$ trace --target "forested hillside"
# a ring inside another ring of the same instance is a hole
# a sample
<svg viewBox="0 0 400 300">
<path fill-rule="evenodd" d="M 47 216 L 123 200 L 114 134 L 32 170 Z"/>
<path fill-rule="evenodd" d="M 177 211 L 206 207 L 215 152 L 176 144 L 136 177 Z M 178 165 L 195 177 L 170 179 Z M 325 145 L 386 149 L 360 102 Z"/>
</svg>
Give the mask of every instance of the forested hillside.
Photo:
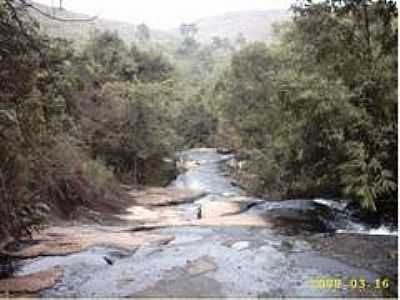
<svg viewBox="0 0 400 300">
<path fill-rule="evenodd" d="M 214 37 L 218 37 L 228 39 L 233 42 L 238 39 L 243 38 L 249 41 L 261 41 L 270 43 L 276 39 L 274 32 L 274 24 L 290 20 L 290 12 L 283 10 L 272 10 L 268 11 L 250 11 L 234 12 L 193 21 L 198 30 L 198 40 L 204 43 L 210 43 Z M 63 8 L 46 6 L 38 3 L 33 3 L 36 7 L 50 16 L 55 15 L 60 19 L 71 20 L 90 20 L 86 22 L 61 22 L 45 16 L 34 9 L 28 9 L 32 15 L 40 24 L 42 29 L 48 34 L 53 37 L 70 39 L 76 41 L 83 41 L 89 39 L 91 33 L 96 30 L 103 31 L 107 30 L 113 32 L 115 30 L 126 43 L 137 42 L 142 42 L 141 37 L 143 24 L 139 24 L 137 20 L 132 19 L 130 23 L 108 20 L 96 15 L 90 16 L 73 12 Z M 173 43 L 177 43 L 180 38 L 180 29 L 168 30 L 160 30 L 148 27 L 149 34 L 155 42 L 166 45 Z"/>
<path fill-rule="evenodd" d="M 277 31 L 279 42 L 268 46 L 268 39 L 253 43 L 244 38 L 231 40 L 216 36 L 206 43 L 200 43 L 201 28 L 193 24 L 182 24 L 177 43 L 159 47 L 164 41 L 143 25 L 136 28 L 135 43 L 129 43 L 125 33 L 99 30 L 86 37 L 87 31 L 80 25 L 63 22 L 57 34 L 58 38 L 48 37 L 28 14 L 31 9 L 24 5 L 25 1 L 0 0 L 0 94 L 0 184 L 0 238 L 27 233 L 42 221 L 46 211 L 51 210 L 71 218 L 79 207 L 111 206 L 121 199 L 120 182 L 140 185 L 166 185 L 174 175 L 174 168 L 166 164 L 176 151 L 193 147 L 227 147 L 246 159 L 237 175 L 240 183 L 253 193 L 272 199 L 323 196 L 335 199 L 344 198 L 361 204 L 362 208 L 394 215 L 397 202 L 397 7 L 394 1 L 300 1 L 293 11 L 293 21 L 282 24 Z M 70 40 L 78 31 L 85 35 L 78 48 Z M 54 16 L 71 17 L 68 13 L 57 11 Z M 40 23 L 44 24 L 47 17 L 39 13 Z"/>
<path fill-rule="evenodd" d="M 288 298 L 303 297 L 396 298 L 398 294 L 398 12 L 396 0 L 356 0 L 294 1 L 290 19 L 278 12 L 272 16 L 257 13 L 228 15 L 198 23 L 182 23 L 174 37 L 153 31 L 145 23 L 134 26 L 99 20 L 58 9 L 51 10 L 26 0 L 0 0 L 0 296 L 38 298 L 162 298 L 167 296 L 178 298 Z M 108 1 L 118 8 L 129 1 Z M 271 26 L 271 19 L 286 21 Z M 273 26 L 274 42 L 269 37 Z"/>
<path fill-rule="evenodd" d="M 31 228 L 39 224 L 42 216 L 49 209 L 68 218 L 74 216 L 78 207 L 113 207 L 121 198 L 118 181 L 154 184 L 165 184 L 165 176 L 157 176 L 154 172 L 163 172 L 164 158 L 174 154 L 176 136 L 173 126 L 174 119 L 169 104 L 179 101 L 179 93 L 175 92 L 175 83 L 171 78 L 174 66 L 159 53 L 151 51 L 143 52 L 134 45 L 127 45 L 116 33 L 100 32 L 93 35 L 78 52 L 66 39 L 50 39 L 40 33 L 35 24 L 27 18 L 27 8 L 12 1 L 1 1 L 0 11 L 2 23 L 1 38 L 1 118 L 0 171 L 1 184 L 0 193 L 1 201 L 0 214 L 2 219 L 0 232 L 3 239 L 9 235 L 18 236 L 23 233 L 29 233 Z"/>
<path fill-rule="evenodd" d="M 51 36 L 57 38 L 63 38 L 75 41 L 79 43 L 88 40 L 90 36 L 95 30 L 117 32 L 121 38 L 125 42 L 129 44 L 133 42 L 140 42 L 141 36 L 141 30 L 139 22 L 133 19 L 130 23 L 111 20 L 108 20 L 96 15 L 90 16 L 84 14 L 73 12 L 63 8 L 55 7 L 51 7 L 41 4 L 33 2 L 34 7 L 47 14 L 45 16 L 36 9 L 28 8 L 29 13 L 39 22 L 41 29 Z M 157 30 L 148 28 L 149 31 L 154 41 L 167 44 L 176 41 L 176 36 L 166 31 Z M 50 17 L 52 16 L 56 16 L 58 20 Z"/>
<path fill-rule="evenodd" d="M 241 180 L 258 194 L 282 198 L 312 196 L 344 197 L 360 201 L 363 207 L 374 210 L 386 208 L 392 213 L 396 213 L 397 193 L 397 67 L 398 63 L 397 52 L 398 35 L 396 2 L 390 1 L 327 1 L 315 4 L 311 1 L 305 1 L 295 7 L 293 22 L 281 27 L 281 39 L 279 45 L 269 47 L 262 43 L 254 43 L 235 53 L 225 73 L 215 85 L 215 100 L 219 105 L 220 132 L 224 136 L 223 143 L 229 142 L 232 147 L 247 152 L 250 158 Z"/>
<path fill-rule="evenodd" d="M 247 11 L 233 12 L 218 16 L 205 18 L 195 21 L 195 23 L 199 30 L 199 39 L 204 42 L 210 41 L 213 37 L 218 36 L 223 38 L 227 38 L 233 41 L 241 36 L 242 36 L 249 41 L 260 41 L 270 43 L 276 39 L 274 32 L 274 24 L 290 20 L 290 12 L 285 10 L 269 10 L 267 11 Z"/>
</svg>

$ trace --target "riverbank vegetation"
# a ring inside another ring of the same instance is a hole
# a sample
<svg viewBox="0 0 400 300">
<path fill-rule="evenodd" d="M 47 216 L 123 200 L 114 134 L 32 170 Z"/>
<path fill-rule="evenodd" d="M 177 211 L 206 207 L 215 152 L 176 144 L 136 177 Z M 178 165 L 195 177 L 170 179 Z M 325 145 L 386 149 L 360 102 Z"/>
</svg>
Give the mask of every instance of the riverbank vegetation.
<svg viewBox="0 0 400 300">
<path fill-rule="evenodd" d="M 340 197 L 359 201 L 365 209 L 377 210 L 397 204 L 397 8 L 394 1 L 304 1 L 293 8 L 293 21 L 277 26 L 277 41 L 273 44 L 247 42 L 243 36 L 235 41 L 216 37 L 209 44 L 201 44 L 196 40 L 197 30 L 194 24 L 183 24 L 175 45 L 152 44 L 150 30 L 142 23 L 139 33 L 142 43 L 128 45 L 114 32 L 94 32 L 89 40 L 76 45 L 70 41 L 47 37 L 29 16 L 25 7 L 15 0 L 0 0 L 0 218 L 0 239 L 27 234 L 41 223 L 43 214 L 48 210 L 57 211 L 65 217 L 73 217 L 78 207 L 112 206 L 123 198 L 119 183 L 166 185 L 175 174 L 174 167 L 167 162 L 177 150 L 193 147 L 229 147 L 249 158 L 243 166 L 239 178 L 240 182 L 254 193 L 272 198 L 313 197 L 317 196 Z"/>
<path fill-rule="evenodd" d="M 219 102 L 220 132 L 224 137 L 229 137 L 230 145 L 236 149 L 249 152 L 250 161 L 244 166 L 242 182 L 258 194 L 283 198 L 327 196 L 358 200 L 364 208 L 376 210 L 388 205 L 395 211 L 397 200 L 397 50 L 398 35 L 396 3 L 389 1 L 323 1 L 315 5 L 309 0 L 293 8 L 294 16 L 293 21 L 279 28 L 279 42 L 269 47 L 262 43 L 252 44 L 233 55 L 231 62 L 225 73 L 215 85 L 215 99 Z"/>
<path fill-rule="evenodd" d="M 172 74 L 174 67 L 162 54 L 154 50 L 141 50 L 134 45 L 128 46 L 116 34 L 109 32 L 95 32 L 90 40 L 79 51 L 68 40 L 52 39 L 42 34 L 36 24 L 27 15 L 26 8 L 17 1 L 0 1 L 1 27 L 1 68 L 0 75 L 1 85 L 0 122 L 0 215 L 1 219 L 0 234 L 2 238 L 30 233 L 31 229 L 40 223 L 42 215 L 50 210 L 68 218 L 74 216 L 78 207 L 96 208 L 102 205 L 114 206 L 123 197 L 119 190 L 119 181 L 140 184 L 166 184 L 167 178 L 174 175 L 175 170 L 165 165 L 165 158 L 174 154 L 176 137 L 173 118 L 168 106 L 180 98 L 175 92 Z"/>
</svg>

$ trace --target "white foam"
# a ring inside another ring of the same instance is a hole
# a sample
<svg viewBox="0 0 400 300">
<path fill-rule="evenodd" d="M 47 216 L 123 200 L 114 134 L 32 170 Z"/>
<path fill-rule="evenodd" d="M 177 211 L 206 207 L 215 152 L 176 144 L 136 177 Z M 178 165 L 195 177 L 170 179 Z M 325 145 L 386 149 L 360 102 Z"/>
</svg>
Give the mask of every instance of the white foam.
<svg viewBox="0 0 400 300">
<path fill-rule="evenodd" d="M 378 228 L 369 229 L 351 230 L 344 230 L 340 229 L 335 232 L 338 233 L 343 233 L 358 234 L 369 235 L 388 236 L 398 236 L 398 232 L 397 230 L 395 231 L 392 230 L 388 227 L 384 225 L 382 225 Z"/>
<path fill-rule="evenodd" d="M 398 231 L 397 230 L 395 231 L 390 230 L 390 228 L 386 226 L 383 225 L 378 228 L 374 229 L 370 229 L 369 232 L 370 235 L 391 235 L 396 236 L 398 235 Z"/>
<path fill-rule="evenodd" d="M 339 210 L 343 210 L 346 208 L 347 204 L 346 202 L 340 202 L 332 200 L 328 200 L 320 198 L 318 198 L 313 200 L 314 202 L 331 208 Z"/>
</svg>

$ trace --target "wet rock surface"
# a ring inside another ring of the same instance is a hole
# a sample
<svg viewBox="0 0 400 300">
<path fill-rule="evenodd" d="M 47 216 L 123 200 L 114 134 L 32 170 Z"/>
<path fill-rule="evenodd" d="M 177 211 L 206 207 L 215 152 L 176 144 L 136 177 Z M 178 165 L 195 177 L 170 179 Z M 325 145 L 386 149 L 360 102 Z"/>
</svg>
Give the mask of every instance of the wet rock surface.
<svg viewBox="0 0 400 300">
<path fill-rule="evenodd" d="M 397 236 L 367 235 L 369 231 L 346 216 L 341 204 L 320 200 L 306 200 L 275 202 L 251 198 L 237 187 L 232 186 L 229 179 L 222 172 L 220 166 L 231 157 L 209 149 L 183 152 L 188 168 L 164 194 L 162 189 L 153 189 L 151 201 L 136 191 L 132 191 L 139 200 L 123 217 L 124 222 L 119 226 L 86 226 L 48 229 L 35 237 L 38 243 L 19 249 L 19 256 L 32 257 L 24 261 L 13 277 L 24 278 L 59 268 L 63 274 L 45 290 L 32 290 L 35 296 L 44 297 L 306 297 L 377 297 L 397 295 Z M 208 193 L 205 197 L 191 198 L 189 202 L 171 200 L 174 189 L 193 189 L 195 194 Z M 354 277 L 372 283 L 384 277 L 389 279 L 390 287 L 382 289 L 371 286 L 367 288 L 352 287 Z M 341 288 L 320 288 L 315 286 L 315 280 L 329 280 L 333 278 L 340 279 L 342 284 Z M 337 229 L 355 231 L 356 233 L 336 233 Z M 72 247 L 73 252 L 64 251 L 65 247 Z"/>
</svg>

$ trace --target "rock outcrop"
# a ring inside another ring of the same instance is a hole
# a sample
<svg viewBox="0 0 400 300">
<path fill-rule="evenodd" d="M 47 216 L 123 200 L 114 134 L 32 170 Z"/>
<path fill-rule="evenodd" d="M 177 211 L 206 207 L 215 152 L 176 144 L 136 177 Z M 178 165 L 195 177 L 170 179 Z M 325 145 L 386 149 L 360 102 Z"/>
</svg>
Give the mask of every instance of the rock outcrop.
<svg viewBox="0 0 400 300">
<path fill-rule="evenodd" d="M 58 281 L 62 277 L 63 273 L 61 269 L 56 268 L 49 270 L 40 272 L 28 275 L 19 276 L 6 279 L 0 281 L 0 293 L 6 295 L 11 294 L 32 293 L 36 293 L 41 291 L 45 289 L 53 287 Z"/>
</svg>

